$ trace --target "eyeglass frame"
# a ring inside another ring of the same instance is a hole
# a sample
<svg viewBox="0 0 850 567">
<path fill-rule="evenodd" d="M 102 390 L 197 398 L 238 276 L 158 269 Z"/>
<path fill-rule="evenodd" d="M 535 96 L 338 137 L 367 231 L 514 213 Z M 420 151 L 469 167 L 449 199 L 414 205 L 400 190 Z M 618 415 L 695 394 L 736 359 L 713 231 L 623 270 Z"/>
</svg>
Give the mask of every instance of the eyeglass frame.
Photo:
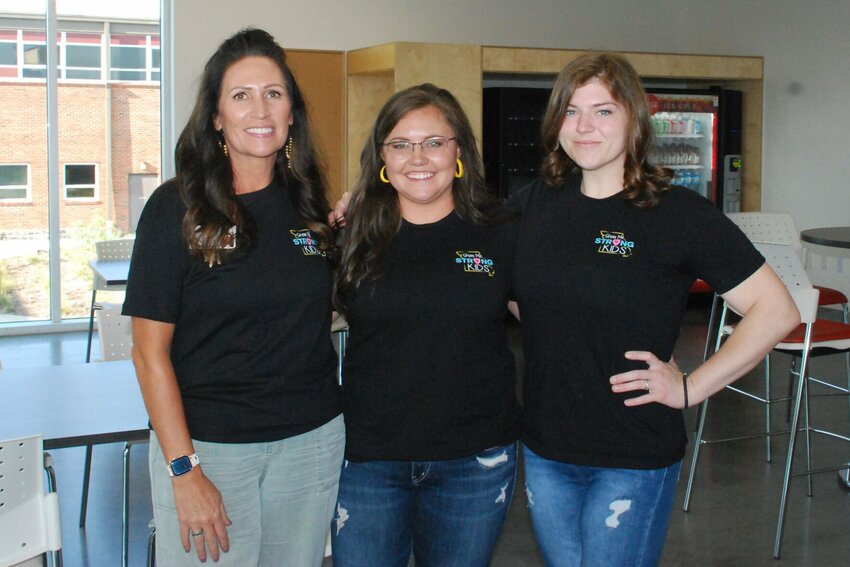
<svg viewBox="0 0 850 567">
<path fill-rule="evenodd" d="M 423 139 L 418 142 L 413 142 L 409 140 L 395 140 L 380 144 L 390 155 L 394 155 L 398 157 L 406 157 L 411 156 L 414 154 L 416 146 L 419 146 L 420 151 L 425 155 L 432 155 L 430 151 L 426 151 L 422 144 L 432 140 L 440 140 L 446 142 L 446 143 L 457 140 L 457 136 L 450 137 L 438 136 L 432 136 L 427 138 Z M 390 149 L 390 146 L 400 143 L 410 144 L 410 149 L 402 151 Z"/>
</svg>

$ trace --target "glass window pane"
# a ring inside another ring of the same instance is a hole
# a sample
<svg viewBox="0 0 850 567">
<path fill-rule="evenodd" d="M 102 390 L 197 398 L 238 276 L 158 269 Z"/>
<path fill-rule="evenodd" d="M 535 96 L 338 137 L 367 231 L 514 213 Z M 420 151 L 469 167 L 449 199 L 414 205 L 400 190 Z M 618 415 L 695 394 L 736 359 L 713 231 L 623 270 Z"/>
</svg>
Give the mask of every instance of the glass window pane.
<svg viewBox="0 0 850 567">
<path fill-rule="evenodd" d="M 27 191 L 25 187 L 23 188 L 0 188 L 0 200 L 13 199 L 24 200 L 27 196 Z"/>
<path fill-rule="evenodd" d="M 43 68 L 39 69 L 27 68 L 22 69 L 22 76 L 25 78 L 46 78 L 46 69 Z"/>
<path fill-rule="evenodd" d="M 154 81 L 160 81 L 160 72 L 158 71 L 151 73 L 151 80 Z"/>
<path fill-rule="evenodd" d="M 46 65 L 46 45 L 25 44 L 23 47 L 24 53 L 24 64 L 33 65 Z"/>
<path fill-rule="evenodd" d="M 113 70 L 110 75 L 110 80 L 125 81 L 142 81 L 146 80 L 146 75 L 145 71 L 117 71 Z"/>
<path fill-rule="evenodd" d="M 65 185 L 72 185 L 95 184 L 95 166 L 90 164 L 83 165 L 65 165 Z"/>
<path fill-rule="evenodd" d="M 152 62 L 152 68 L 161 68 L 161 52 L 159 48 L 153 48 L 151 52 Z"/>
<path fill-rule="evenodd" d="M 13 165 L 0 165 L 0 186 L 11 185 L 27 185 L 27 165 L 21 164 L 15 164 Z"/>
<path fill-rule="evenodd" d="M 66 66 L 71 67 L 80 67 L 99 68 L 101 64 L 100 57 L 101 50 L 99 46 L 68 45 L 66 48 Z"/>
<path fill-rule="evenodd" d="M 0 65 L 17 65 L 17 45 L 14 43 L 2 42 L 0 45 Z"/>
<path fill-rule="evenodd" d="M 110 50 L 111 56 L 111 65 L 113 69 L 119 68 L 122 69 L 145 69 L 145 48 L 129 46 L 111 46 Z"/>
<path fill-rule="evenodd" d="M 94 198 L 94 187 L 66 187 L 66 198 L 70 199 L 77 198 Z"/>
<path fill-rule="evenodd" d="M 101 74 L 100 70 L 84 70 L 68 69 L 65 73 L 65 78 L 70 79 L 82 79 L 101 80 Z"/>
</svg>

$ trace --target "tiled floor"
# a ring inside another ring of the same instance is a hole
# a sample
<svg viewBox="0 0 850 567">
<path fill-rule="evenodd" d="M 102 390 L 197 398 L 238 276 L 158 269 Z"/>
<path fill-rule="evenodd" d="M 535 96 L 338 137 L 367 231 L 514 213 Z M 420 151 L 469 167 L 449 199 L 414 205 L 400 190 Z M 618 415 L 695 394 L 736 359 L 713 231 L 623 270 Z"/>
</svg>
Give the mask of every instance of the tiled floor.
<svg viewBox="0 0 850 567">
<path fill-rule="evenodd" d="M 804 478 L 793 480 L 781 562 L 776 562 L 771 556 L 787 436 L 774 439 L 774 463 L 764 462 L 764 443 L 760 439 L 707 447 L 701 459 L 690 513 L 681 511 L 682 495 L 690 460 L 686 457 L 662 566 L 749 566 L 772 565 L 815 566 L 850 565 L 850 492 L 839 486 L 835 472 L 814 476 L 814 498 L 807 498 Z M 65 563 L 66 567 L 120 565 L 121 554 L 121 444 L 95 447 L 87 528 L 77 527 L 84 450 L 68 449 L 54 452 L 61 502 Z M 0 337 L 0 359 L 6 368 L 84 361 L 85 333 L 23 337 Z M 492 565 L 497 567 L 544 566 L 537 551 L 525 507 L 525 492 L 518 488 Z M 131 460 L 132 482 L 130 564 L 135 567 L 144 565 L 148 526 L 151 515 L 145 446 L 134 447 Z M 713 402 L 709 425 L 710 436 L 758 428 L 762 418 L 761 405 L 724 392 Z M 683 368 L 693 368 L 701 358 L 707 311 L 703 305 L 690 309 L 675 358 Z M 848 406 L 846 398 L 818 398 L 812 408 L 813 419 L 847 433 L 850 429 L 847 418 Z M 825 465 L 850 456 L 850 444 L 816 438 L 812 452 L 816 463 Z M 816 374 L 840 380 L 843 364 L 839 356 L 814 362 Z M 773 360 L 776 392 L 787 390 L 787 357 L 776 355 Z M 773 410 L 776 425 L 784 425 L 786 406 L 779 404 Z M 758 388 L 761 374 L 751 373 L 740 382 Z M 688 411 L 688 424 L 693 424 L 696 411 Z"/>
</svg>

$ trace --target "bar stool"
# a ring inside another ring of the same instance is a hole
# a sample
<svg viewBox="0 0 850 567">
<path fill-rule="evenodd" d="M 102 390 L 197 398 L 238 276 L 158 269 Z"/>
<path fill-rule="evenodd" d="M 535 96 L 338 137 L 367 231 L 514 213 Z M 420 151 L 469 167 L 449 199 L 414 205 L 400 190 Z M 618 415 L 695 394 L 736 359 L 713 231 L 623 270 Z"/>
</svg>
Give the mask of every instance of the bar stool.
<svg viewBox="0 0 850 567">
<path fill-rule="evenodd" d="M 790 372 L 792 379 L 796 384 L 789 437 L 773 554 L 775 558 L 779 558 L 791 477 L 805 475 L 808 480 L 808 496 L 812 495 L 812 474 L 837 470 L 847 467 L 846 462 L 840 465 L 816 469 L 812 467 L 811 454 L 811 434 L 816 433 L 850 442 L 849 436 L 811 426 L 810 383 L 832 385 L 821 380 L 812 379 L 809 375 L 809 361 L 810 357 L 850 352 L 850 324 L 817 318 L 819 291 L 812 286 L 803 268 L 800 257 L 790 245 L 754 243 L 789 290 L 800 312 L 802 323 L 775 347 L 776 351 L 786 353 L 800 359 L 799 365 L 792 365 Z M 786 433 L 772 431 L 719 440 L 707 441 L 703 439 L 709 404 L 707 399 L 703 404 L 691 465 L 683 509 L 688 511 L 699 454 L 702 445 L 711 442 L 716 443 Z M 798 431 L 805 433 L 807 467 L 802 471 L 793 471 L 793 461 Z M 729 309 L 724 303 L 720 319 L 722 327 L 716 345 L 720 344 L 723 338 L 734 331 L 734 326 L 724 325 Z M 730 390 L 750 395 L 732 386 L 726 386 Z M 803 425 L 800 429 L 801 408 Z M 843 392 L 844 388 L 832 386 Z"/>
</svg>

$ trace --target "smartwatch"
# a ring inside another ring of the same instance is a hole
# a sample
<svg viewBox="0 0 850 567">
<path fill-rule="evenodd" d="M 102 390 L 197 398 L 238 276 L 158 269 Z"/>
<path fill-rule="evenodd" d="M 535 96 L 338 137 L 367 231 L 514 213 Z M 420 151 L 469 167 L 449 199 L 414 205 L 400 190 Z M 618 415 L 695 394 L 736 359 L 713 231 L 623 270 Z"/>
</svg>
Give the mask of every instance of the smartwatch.
<svg viewBox="0 0 850 567">
<path fill-rule="evenodd" d="M 178 457 L 171 461 L 167 466 L 169 476 L 174 477 L 183 475 L 191 471 L 196 466 L 200 465 L 200 460 L 196 453 L 191 454 Z"/>
</svg>

